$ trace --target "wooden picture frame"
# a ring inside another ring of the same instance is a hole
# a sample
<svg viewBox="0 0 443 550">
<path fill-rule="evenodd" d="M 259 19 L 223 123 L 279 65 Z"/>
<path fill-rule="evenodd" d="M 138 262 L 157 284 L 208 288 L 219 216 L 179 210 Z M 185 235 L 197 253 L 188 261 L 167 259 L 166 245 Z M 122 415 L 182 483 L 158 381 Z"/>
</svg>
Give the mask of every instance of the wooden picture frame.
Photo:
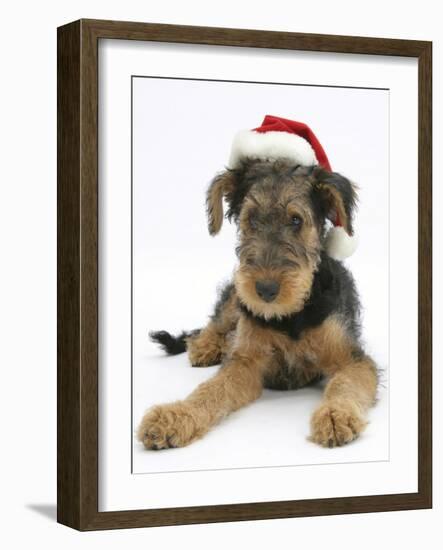
<svg viewBox="0 0 443 550">
<path fill-rule="evenodd" d="M 431 370 L 432 226 L 431 214 L 432 184 L 432 43 L 423 41 L 322 35 L 93 20 L 80 20 L 58 28 L 58 426 L 58 522 L 80 530 L 89 530 L 232 521 L 428 508 L 432 507 L 432 374 Z M 418 467 L 418 492 L 413 493 L 224 505 L 109 512 L 98 512 L 98 184 L 98 43 L 100 39 L 132 40 L 290 50 L 413 57 L 418 59 L 419 115 L 418 125 L 419 141 L 418 191 L 419 239 L 419 288 Z"/>
</svg>

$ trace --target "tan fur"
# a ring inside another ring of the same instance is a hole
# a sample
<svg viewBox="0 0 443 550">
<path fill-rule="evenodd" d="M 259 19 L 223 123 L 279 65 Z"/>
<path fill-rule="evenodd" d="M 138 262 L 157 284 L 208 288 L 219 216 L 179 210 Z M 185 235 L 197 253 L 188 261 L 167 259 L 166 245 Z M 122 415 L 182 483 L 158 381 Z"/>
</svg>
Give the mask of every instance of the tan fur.
<svg viewBox="0 0 443 550">
<path fill-rule="evenodd" d="M 287 384 L 291 388 L 300 387 L 322 376 L 328 377 L 323 399 L 311 419 L 311 440 L 323 446 L 343 445 L 355 439 L 365 427 L 367 410 L 374 402 L 377 385 L 377 371 L 373 361 L 362 352 L 346 327 L 346 320 L 337 315 L 331 315 L 318 326 L 303 331 L 298 339 L 292 339 L 284 333 L 261 325 L 240 312 L 239 303 L 246 305 L 249 311 L 266 319 L 277 318 L 302 310 L 311 291 L 314 275 L 319 265 L 321 248 L 319 228 L 312 209 L 311 193 L 314 184 L 324 193 L 332 222 L 338 216 L 347 231 L 351 232 L 351 220 L 347 219 L 345 206 L 339 192 L 330 184 L 311 180 L 305 175 L 294 175 L 294 170 L 283 162 L 274 164 L 257 186 L 253 186 L 244 199 L 238 221 L 241 236 L 239 251 L 240 265 L 235 276 L 235 289 L 205 328 L 187 340 L 189 359 L 194 366 L 206 366 L 224 362 L 215 376 L 202 384 L 184 400 L 155 407 L 146 413 L 138 430 L 138 438 L 149 449 L 184 446 L 201 437 L 223 417 L 258 398 L 263 388 Z M 210 234 L 219 232 L 223 219 L 223 197 L 232 208 L 235 186 L 235 173 L 228 171 L 215 178 L 208 191 L 207 202 Z M 279 293 L 269 303 L 259 297 L 256 286 L 258 280 L 269 280 L 279 283 Z M 252 164 L 250 176 L 264 167 Z M 280 175 L 276 186 L 275 175 Z"/>
<path fill-rule="evenodd" d="M 342 198 L 339 192 L 332 186 L 325 183 L 316 183 L 316 187 L 322 190 L 323 192 L 328 198 L 330 205 L 330 218 L 333 223 L 335 223 L 337 215 L 345 230 L 351 236 L 353 233 L 351 226 L 351 221 L 348 217 L 344 206 Z M 355 184 L 351 184 L 356 194 L 358 188 Z"/>
<path fill-rule="evenodd" d="M 240 300 L 247 305 L 250 311 L 267 319 L 276 316 L 284 316 L 294 311 L 298 311 L 302 309 L 311 288 L 313 276 L 312 269 L 301 267 L 297 272 L 297 277 L 292 273 L 279 272 L 271 269 L 261 270 L 248 268 L 248 269 L 239 268 L 236 273 L 235 278 L 236 287 Z M 255 285 L 257 279 L 273 279 L 278 281 L 280 285 L 280 289 L 279 294 L 276 300 L 270 303 L 266 303 L 257 296 Z"/>
<path fill-rule="evenodd" d="M 223 222 L 223 197 L 230 193 L 235 183 L 234 180 L 234 175 L 228 171 L 215 178 L 208 191 L 207 197 L 208 219 L 208 226 L 210 234 L 213 235 L 217 234 L 220 230 Z"/>
<path fill-rule="evenodd" d="M 293 187 L 284 188 L 278 199 L 278 204 L 282 214 L 277 223 L 289 225 L 292 218 L 297 215 L 303 220 L 300 236 L 306 250 L 306 256 L 300 259 L 300 264 L 297 269 L 291 269 L 273 268 L 272 265 L 260 268 L 252 267 L 246 262 L 240 265 L 235 275 L 236 290 L 241 301 L 249 307 L 250 311 L 267 319 L 274 317 L 280 317 L 301 310 L 310 292 L 315 268 L 318 261 L 319 238 L 310 207 L 309 196 L 311 185 L 308 181 L 304 186 L 295 191 Z M 251 225 L 250 216 L 254 209 L 266 210 L 273 203 L 266 191 L 252 193 L 245 200 L 239 222 L 242 235 L 245 240 L 253 238 L 256 229 Z M 277 299 L 271 303 L 265 303 L 256 293 L 255 282 L 261 279 L 276 280 L 280 285 L 280 289 Z M 249 246 L 246 252 L 257 256 L 262 253 L 261 247 L 253 241 L 253 245 Z M 281 256 L 289 260 L 294 259 L 290 251 Z"/>
<path fill-rule="evenodd" d="M 240 320 L 237 329 L 238 336 L 234 341 L 232 353 L 224 365 L 212 379 L 199 385 L 185 400 L 166 405 L 155 407 L 144 416 L 138 430 L 138 437 L 147 449 L 157 449 L 187 445 L 204 434 L 225 416 L 259 397 L 262 391 L 263 372 L 267 361 L 267 355 L 259 352 L 264 346 L 251 345 L 250 330 L 249 323 Z"/>
<path fill-rule="evenodd" d="M 236 327 L 239 318 L 239 314 L 236 296 L 234 292 L 225 304 L 221 313 L 216 319 L 210 321 L 206 327 L 196 335 L 188 338 L 187 343 L 188 356 L 192 366 L 199 367 L 211 366 L 220 363 L 229 350 L 231 345 L 230 340 L 233 336 L 232 332 Z"/>
<path fill-rule="evenodd" d="M 197 387 L 186 399 L 170 404 L 155 407 L 145 415 L 138 430 L 138 437 L 148 449 L 184 446 L 201 437 L 225 416 L 258 398 L 262 391 L 264 379 L 273 375 L 278 355 L 283 356 L 288 364 L 299 370 L 305 384 L 321 373 L 329 376 L 322 403 L 314 413 L 311 422 L 311 440 L 323 446 L 343 445 L 355 439 L 366 426 L 366 410 L 374 402 L 377 383 L 376 369 L 372 360 L 365 356 L 354 358 L 352 345 L 339 318 L 330 317 L 321 326 L 306 331 L 300 340 L 294 341 L 279 332 L 258 327 L 246 318 L 240 318 L 232 339 L 225 340 L 230 346 L 224 365 L 213 378 Z M 210 324 L 203 332 L 203 338 L 212 338 L 214 326 Z M 193 357 L 197 348 L 190 348 Z"/>
<path fill-rule="evenodd" d="M 366 426 L 366 422 L 358 404 L 352 401 L 340 400 L 335 400 L 330 402 L 325 401 L 314 413 L 311 419 L 311 440 L 314 442 L 326 447 L 340 446 L 348 443 L 360 435 Z"/>
<path fill-rule="evenodd" d="M 187 350 L 189 359 L 193 367 L 203 367 L 215 365 L 221 362 L 223 352 L 225 348 L 226 336 L 222 333 L 217 331 L 217 329 L 214 323 L 210 322 L 200 333 L 187 339 Z"/>
</svg>

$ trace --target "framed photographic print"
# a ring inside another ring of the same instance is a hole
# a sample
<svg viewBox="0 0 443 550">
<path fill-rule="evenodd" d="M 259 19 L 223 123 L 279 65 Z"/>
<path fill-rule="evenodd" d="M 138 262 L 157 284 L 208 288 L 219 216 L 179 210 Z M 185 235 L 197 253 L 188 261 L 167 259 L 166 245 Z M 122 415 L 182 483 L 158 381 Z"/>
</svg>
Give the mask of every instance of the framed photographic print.
<svg viewBox="0 0 443 550">
<path fill-rule="evenodd" d="M 58 521 L 76 529 L 89 530 L 428 508 L 432 505 L 431 328 L 431 89 L 431 42 L 89 20 L 80 20 L 58 28 Z"/>
</svg>

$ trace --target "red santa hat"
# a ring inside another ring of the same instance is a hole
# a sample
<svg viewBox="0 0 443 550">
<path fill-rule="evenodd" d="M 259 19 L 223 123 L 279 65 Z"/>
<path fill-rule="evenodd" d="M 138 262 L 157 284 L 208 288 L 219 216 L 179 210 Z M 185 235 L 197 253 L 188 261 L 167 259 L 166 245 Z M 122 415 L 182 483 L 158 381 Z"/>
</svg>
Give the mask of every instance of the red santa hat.
<svg viewBox="0 0 443 550">
<path fill-rule="evenodd" d="M 304 123 L 274 116 L 266 115 L 261 126 L 252 130 L 242 130 L 234 137 L 228 167 L 232 169 L 238 167 L 242 160 L 247 158 L 269 160 L 287 159 L 302 166 L 311 166 L 320 165 L 328 171 L 332 171 L 328 158 L 320 142 L 310 128 Z M 357 237 L 348 235 L 342 226 L 339 217 L 334 222 L 334 227 L 330 229 L 326 237 L 325 246 L 327 253 L 332 257 L 338 260 L 344 259 L 352 254 L 357 246 Z"/>
</svg>

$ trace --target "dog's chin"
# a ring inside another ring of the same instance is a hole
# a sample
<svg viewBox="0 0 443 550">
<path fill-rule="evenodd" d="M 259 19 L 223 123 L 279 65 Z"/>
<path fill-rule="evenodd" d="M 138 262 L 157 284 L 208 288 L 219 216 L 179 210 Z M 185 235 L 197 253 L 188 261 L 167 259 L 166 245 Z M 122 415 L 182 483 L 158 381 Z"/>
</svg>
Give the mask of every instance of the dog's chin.
<svg viewBox="0 0 443 550">
<path fill-rule="evenodd" d="M 267 303 L 259 299 L 252 299 L 249 297 L 242 296 L 238 292 L 238 296 L 242 305 L 248 309 L 253 315 L 260 317 L 266 320 L 279 319 L 292 314 L 299 310 L 296 305 L 283 304 L 279 304 L 277 300 L 271 303 Z"/>
<path fill-rule="evenodd" d="M 246 307 L 252 314 L 268 320 L 275 318 L 281 318 L 298 312 L 302 310 L 310 293 L 313 277 L 313 271 L 307 270 L 300 272 L 294 277 L 287 276 L 280 279 L 280 290 L 278 296 L 272 302 L 267 302 L 261 299 L 256 293 L 255 284 L 256 278 L 248 273 L 240 270 L 236 273 L 235 280 L 235 286 L 238 297 L 242 305 Z"/>
</svg>

